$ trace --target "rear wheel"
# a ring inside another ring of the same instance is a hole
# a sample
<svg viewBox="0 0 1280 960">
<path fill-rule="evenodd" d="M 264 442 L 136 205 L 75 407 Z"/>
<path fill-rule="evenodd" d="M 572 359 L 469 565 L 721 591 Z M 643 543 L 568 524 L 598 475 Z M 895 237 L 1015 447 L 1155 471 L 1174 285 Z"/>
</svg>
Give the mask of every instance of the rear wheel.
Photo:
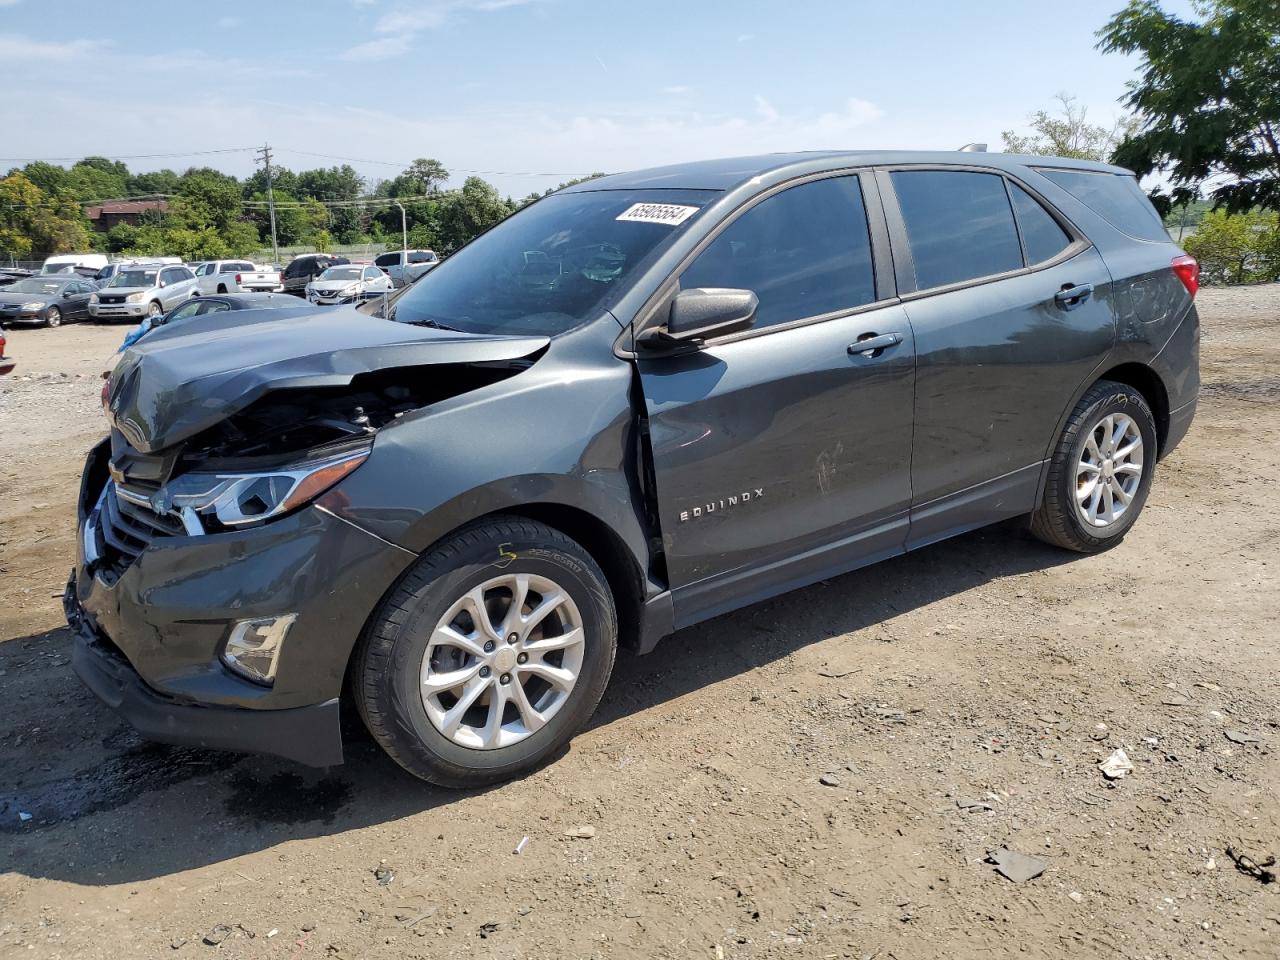
<svg viewBox="0 0 1280 960">
<path fill-rule="evenodd" d="M 1087 391 L 1074 410 L 1055 449 L 1042 504 L 1032 517 L 1032 533 L 1046 542 L 1080 552 L 1100 552 L 1118 543 L 1135 523 L 1150 490 L 1157 451 L 1155 418 L 1142 395 L 1128 385 L 1102 380 Z"/>
<path fill-rule="evenodd" d="M 47 326 L 52 328 L 60 326 L 62 319 L 60 311 L 56 306 L 49 306 L 46 311 L 45 322 Z"/>
<path fill-rule="evenodd" d="M 517 517 L 500 517 L 464 529 L 423 556 L 376 613 L 355 655 L 352 680 L 354 698 L 372 735 L 397 762 L 422 779 L 445 786 L 469 787 L 502 781 L 534 769 L 567 742 L 591 717 L 606 687 L 616 652 L 616 613 L 608 586 L 597 564 L 582 547 L 555 529 Z"/>
<path fill-rule="evenodd" d="M 222 284 L 219 284 L 216 293 L 225 295 L 228 291 L 226 286 Z"/>
</svg>

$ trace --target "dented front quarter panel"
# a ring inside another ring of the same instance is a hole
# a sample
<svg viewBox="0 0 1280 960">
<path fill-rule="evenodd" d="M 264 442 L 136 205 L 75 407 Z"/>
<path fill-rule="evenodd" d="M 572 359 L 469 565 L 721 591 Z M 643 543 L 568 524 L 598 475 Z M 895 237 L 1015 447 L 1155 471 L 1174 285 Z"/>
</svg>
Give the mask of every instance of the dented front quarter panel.
<svg viewBox="0 0 1280 960">
<path fill-rule="evenodd" d="M 625 544 L 640 571 L 647 570 L 647 544 L 635 458 L 637 446 L 630 396 L 631 374 L 629 363 L 614 356 L 611 349 L 619 327 L 608 317 L 553 340 L 544 358 L 516 376 L 432 405 L 383 428 L 377 435 L 369 462 L 320 499 L 319 504 L 371 532 L 416 553 L 421 552 L 453 530 L 483 515 L 536 504 L 572 507 L 604 521 Z"/>
</svg>

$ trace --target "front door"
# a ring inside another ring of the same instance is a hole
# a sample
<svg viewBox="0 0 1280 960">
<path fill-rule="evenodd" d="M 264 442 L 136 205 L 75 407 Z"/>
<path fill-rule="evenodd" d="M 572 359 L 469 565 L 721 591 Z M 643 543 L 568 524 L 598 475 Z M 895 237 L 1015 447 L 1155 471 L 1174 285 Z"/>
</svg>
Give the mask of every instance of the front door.
<svg viewBox="0 0 1280 960">
<path fill-rule="evenodd" d="M 907 531 L 915 342 L 903 307 L 878 294 L 867 217 L 859 176 L 847 175 L 808 182 L 768 196 L 730 223 L 681 275 L 681 288 L 722 287 L 753 289 L 760 304 L 753 330 L 711 342 L 695 353 L 637 361 L 647 409 L 660 519 L 677 628 L 729 609 L 901 551 Z M 888 336 L 892 344 L 866 353 L 855 344 L 869 335 Z"/>
</svg>

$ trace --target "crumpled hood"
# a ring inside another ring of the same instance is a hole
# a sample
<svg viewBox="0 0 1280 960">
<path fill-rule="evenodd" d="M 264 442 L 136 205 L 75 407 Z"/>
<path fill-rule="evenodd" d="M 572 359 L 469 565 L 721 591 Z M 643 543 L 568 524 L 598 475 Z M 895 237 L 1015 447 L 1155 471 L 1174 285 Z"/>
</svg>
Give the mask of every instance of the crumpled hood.
<svg viewBox="0 0 1280 960">
<path fill-rule="evenodd" d="M 409 325 L 360 314 L 352 308 L 330 308 L 315 312 L 252 310 L 198 316 L 171 329 L 157 328 L 127 351 L 113 372 L 108 416 L 136 450 L 151 454 L 191 437 L 252 404 L 271 390 L 348 385 L 356 375 L 379 370 L 448 364 L 510 361 L 534 354 L 547 346 L 549 338 L 484 336 Z"/>
</svg>

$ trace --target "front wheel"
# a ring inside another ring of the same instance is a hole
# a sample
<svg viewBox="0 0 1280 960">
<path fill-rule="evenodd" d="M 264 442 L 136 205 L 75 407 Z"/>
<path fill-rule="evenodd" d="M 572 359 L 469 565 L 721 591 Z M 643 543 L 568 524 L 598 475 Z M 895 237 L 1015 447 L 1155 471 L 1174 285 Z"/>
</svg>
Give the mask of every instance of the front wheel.
<svg viewBox="0 0 1280 960">
<path fill-rule="evenodd" d="M 53 328 L 60 326 L 62 321 L 60 311 L 57 307 L 51 306 L 47 309 L 45 320 L 46 326 Z"/>
<path fill-rule="evenodd" d="M 1148 495 L 1157 456 L 1157 437 L 1154 416 L 1142 395 L 1128 385 L 1101 380 L 1083 395 L 1067 423 L 1052 456 L 1043 502 L 1032 516 L 1032 533 L 1046 542 L 1078 552 L 1099 552 L 1117 544 L 1135 523 Z"/>
<path fill-rule="evenodd" d="M 580 730 L 594 712 L 608 682 L 616 652 L 616 611 L 605 577 L 591 556 L 578 544 L 553 528 L 518 517 L 499 517 L 463 529 L 422 557 L 373 617 L 355 654 L 352 676 L 353 697 L 372 735 L 399 764 L 420 778 L 447 787 L 473 787 L 507 780 L 536 768 Z"/>
<path fill-rule="evenodd" d="M 162 313 L 163 309 L 159 301 L 152 301 L 148 308 L 147 316 L 152 319 L 156 318 Z"/>
</svg>

